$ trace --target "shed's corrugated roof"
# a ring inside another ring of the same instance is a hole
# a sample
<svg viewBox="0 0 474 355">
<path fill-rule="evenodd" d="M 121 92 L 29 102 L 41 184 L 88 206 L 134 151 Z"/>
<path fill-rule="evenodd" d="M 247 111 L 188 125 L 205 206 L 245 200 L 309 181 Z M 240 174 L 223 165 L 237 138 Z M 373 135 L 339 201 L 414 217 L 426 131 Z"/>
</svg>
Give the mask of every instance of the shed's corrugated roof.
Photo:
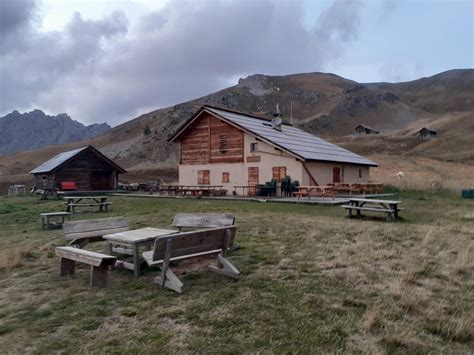
<svg viewBox="0 0 474 355">
<path fill-rule="evenodd" d="M 270 121 L 249 116 L 212 107 L 206 106 L 204 108 L 210 112 L 256 135 L 285 150 L 306 160 L 315 160 L 357 164 L 373 166 L 377 166 L 376 163 L 352 152 L 290 125 L 283 124 L 281 132 L 272 128 Z"/>
<path fill-rule="evenodd" d="M 46 173 L 51 171 L 58 167 L 66 161 L 88 148 L 88 146 L 87 146 L 60 153 L 55 156 L 42 164 L 30 172 L 31 174 L 42 173 Z"/>
</svg>

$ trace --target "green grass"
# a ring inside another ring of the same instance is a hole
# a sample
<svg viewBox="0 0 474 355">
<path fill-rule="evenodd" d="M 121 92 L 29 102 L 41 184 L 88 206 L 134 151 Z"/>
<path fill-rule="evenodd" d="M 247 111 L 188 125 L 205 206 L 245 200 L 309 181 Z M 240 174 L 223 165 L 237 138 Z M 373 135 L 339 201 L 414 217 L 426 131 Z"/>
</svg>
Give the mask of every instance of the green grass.
<svg viewBox="0 0 474 355">
<path fill-rule="evenodd" d="M 111 197 L 112 207 L 109 213 L 81 213 L 73 216 L 74 220 L 120 215 L 126 217 L 132 229 L 150 226 L 169 228 L 174 214 L 181 212 L 227 212 L 235 215 L 238 228 L 236 239 L 241 248 L 229 256 L 242 273 L 242 280 L 234 281 L 206 271 L 205 266 L 211 262 L 204 260 L 180 277 L 185 285 L 185 292 L 180 295 L 157 286 L 151 281 L 160 272 L 156 269 L 144 269 L 143 277 L 135 278 L 127 269 L 110 272 L 108 288 L 98 289 L 88 287 L 89 270 L 80 265 L 74 277 L 61 278 L 57 276 L 58 260 L 54 253 L 54 246 L 66 244 L 61 230 L 42 231 L 38 213 L 64 209 L 61 201 L 41 201 L 35 197 L 0 198 L 0 350 L 7 353 L 98 352 L 128 353 L 195 352 L 240 353 L 245 352 L 298 352 L 303 353 L 340 352 L 413 353 L 474 351 L 473 322 L 474 304 L 474 202 L 448 193 L 399 192 L 395 198 L 403 200 L 402 222 L 388 223 L 381 218 L 347 219 L 341 207 L 314 206 L 251 202 Z M 87 248 L 105 252 L 105 243 L 95 243 Z"/>
</svg>

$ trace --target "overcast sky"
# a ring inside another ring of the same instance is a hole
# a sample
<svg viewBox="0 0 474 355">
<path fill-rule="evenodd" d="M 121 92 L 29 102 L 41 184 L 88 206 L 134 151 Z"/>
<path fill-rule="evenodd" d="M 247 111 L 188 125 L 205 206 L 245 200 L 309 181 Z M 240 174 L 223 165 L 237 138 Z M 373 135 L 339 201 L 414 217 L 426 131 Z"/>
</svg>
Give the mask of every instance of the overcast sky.
<svg viewBox="0 0 474 355">
<path fill-rule="evenodd" d="M 117 0 L 108 1 L 88 0 L 0 0 L 0 116 L 15 110 L 24 111 L 39 108 L 50 114 L 65 112 L 82 123 L 106 122 L 113 125 L 132 119 L 140 114 L 202 96 L 237 83 L 238 78 L 257 73 L 278 75 L 313 71 L 331 72 L 360 82 L 412 80 L 454 68 L 474 68 L 474 0 L 304 0 L 300 1 L 270 0 L 177 0 L 173 1 Z"/>
</svg>

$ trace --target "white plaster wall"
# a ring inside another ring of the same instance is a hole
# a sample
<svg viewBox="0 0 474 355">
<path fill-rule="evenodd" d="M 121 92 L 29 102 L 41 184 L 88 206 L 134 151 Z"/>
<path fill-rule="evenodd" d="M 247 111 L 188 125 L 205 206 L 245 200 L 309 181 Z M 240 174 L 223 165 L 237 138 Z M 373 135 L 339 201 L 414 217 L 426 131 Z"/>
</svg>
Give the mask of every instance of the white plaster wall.
<svg viewBox="0 0 474 355">
<path fill-rule="evenodd" d="M 298 161 L 296 158 L 289 154 L 280 150 L 276 150 L 273 146 L 262 141 L 256 140 L 256 138 L 248 134 L 245 134 L 244 139 L 244 149 L 245 161 L 248 156 L 261 156 L 261 161 L 257 163 L 246 163 L 246 167 L 259 167 L 259 182 L 264 183 L 272 180 L 273 176 L 272 168 L 275 167 L 286 166 L 288 175 L 290 176 L 292 180 L 298 180 L 301 185 L 301 181 L 303 174 L 303 169 L 301 161 Z M 259 152 L 250 153 L 250 147 L 251 143 L 258 143 Z"/>
<path fill-rule="evenodd" d="M 233 186 L 244 186 L 248 185 L 248 167 L 259 167 L 259 183 L 262 184 L 272 179 L 272 167 L 286 166 L 287 170 L 287 175 L 291 176 L 292 180 L 299 180 L 301 185 L 303 174 L 303 168 L 301 162 L 297 160 L 292 156 L 276 149 L 272 146 L 262 141 L 257 141 L 252 135 L 244 134 L 244 163 L 217 163 L 209 164 L 187 165 L 179 164 L 179 185 L 198 185 L 198 170 L 210 170 L 210 185 L 222 185 L 224 189 L 228 190 L 228 194 L 232 194 Z M 260 162 L 247 162 L 247 156 L 260 156 Z M 222 183 L 222 172 L 229 172 L 229 183 Z M 258 152 L 250 152 L 250 143 L 258 143 Z M 236 189 L 239 196 L 242 192 L 242 189 Z"/>
<path fill-rule="evenodd" d="M 279 166 L 286 166 L 287 170 L 287 175 L 291 176 L 292 180 L 298 180 L 301 185 L 310 185 L 311 183 L 309 176 L 303 166 L 302 162 L 297 160 L 292 156 L 282 151 L 276 149 L 271 145 L 259 140 L 248 134 L 244 134 L 244 163 L 221 163 L 190 165 L 179 165 L 179 185 L 198 185 L 198 170 L 210 170 L 210 185 L 222 185 L 231 195 L 234 190 L 233 186 L 244 186 L 248 185 L 248 167 L 259 167 L 259 183 L 262 184 L 272 179 L 272 168 Z M 367 183 L 369 180 L 369 167 L 347 164 L 330 163 L 313 161 L 304 163 L 319 185 L 325 185 L 333 182 L 333 167 L 341 167 L 341 182 L 346 183 Z M 222 172 L 229 172 L 229 183 L 222 183 Z M 260 162 L 247 162 L 248 156 L 260 156 Z M 258 152 L 250 152 L 250 147 L 251 143 L 258 143 Z M 243 192 L 241 188 L 236 191 L 239 195 Z M 362 177 L 359 179 L 359 169 L 361 169 Z"/>
<path fill-rule="evenodd" d="M 323 162 L 316 162 L 306 162 L 306 165 L 312 176 L 315 178 L 319 185 L 325 185 L 329 183 L 333 183 L 333 167 L 337 167 L 341 168 L 341 183 L 367 183 L 369 180 L 369 167 L 365 166 L 361 166 L 348 164 L 343 164 Z M 309 175 L 303 180 L 305 184 L 310 184 Z M 359 178 L 359 169 L 361 169 L 362 176 L 363 177 Z"/>
</svg>

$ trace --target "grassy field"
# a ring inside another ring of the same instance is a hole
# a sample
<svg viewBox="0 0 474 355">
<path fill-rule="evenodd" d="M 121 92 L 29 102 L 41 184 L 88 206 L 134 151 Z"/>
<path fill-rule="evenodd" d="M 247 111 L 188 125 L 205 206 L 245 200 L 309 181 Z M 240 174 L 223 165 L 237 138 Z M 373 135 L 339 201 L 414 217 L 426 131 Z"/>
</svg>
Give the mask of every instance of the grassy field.
<svg viewBox="0 0 474 355">
<path fill-rule="evenodd" d="M 242 280 L 234 281 L 206 271 L 204 266 L 213 260 L 205 260 L 189 265 L 189 271 L 180 275 L 187 290 L 181 295 L 160 288 L 151 281 L 159 272 L 148 268 L 139 279 L 126 270 L 110 272 L 108 288 L 96 289 L 88 287 L 89 272 L 85 266 L 79 266 L 74 278 L 58 278 L 58 261 L 53 247 L 66 244 L 61 230 L 42 231 L 38 217 L 40 212 L 62 209 L 60 201 L 39 201 L 37 197 L 0 198 L 0 353 L 88 353 L 92 352 L 141 353 L 176 352 L 324 352 L 413 353 L 474 351 L 474 202 L 453 195 L 406 192 L 396 196 L 404 201 L 403 221 L 391 223 L 378 219 L 348 220 L 342 207 L 312 206 L 268 203 L 112 197 L 112 212 L 76 214 L 72 219 L 81 219 L 120 215 L 127 217 L 132 229 L 148 226 L 169 227 L 174 214 L 178 212 L 226 212 L 235 214 L 238 228 L 237 242 L 243 247 L 229 256 L 242 273 Z M 105 243 L 97 243 L 87 248 L 105 251 Z"/>
</svg>

